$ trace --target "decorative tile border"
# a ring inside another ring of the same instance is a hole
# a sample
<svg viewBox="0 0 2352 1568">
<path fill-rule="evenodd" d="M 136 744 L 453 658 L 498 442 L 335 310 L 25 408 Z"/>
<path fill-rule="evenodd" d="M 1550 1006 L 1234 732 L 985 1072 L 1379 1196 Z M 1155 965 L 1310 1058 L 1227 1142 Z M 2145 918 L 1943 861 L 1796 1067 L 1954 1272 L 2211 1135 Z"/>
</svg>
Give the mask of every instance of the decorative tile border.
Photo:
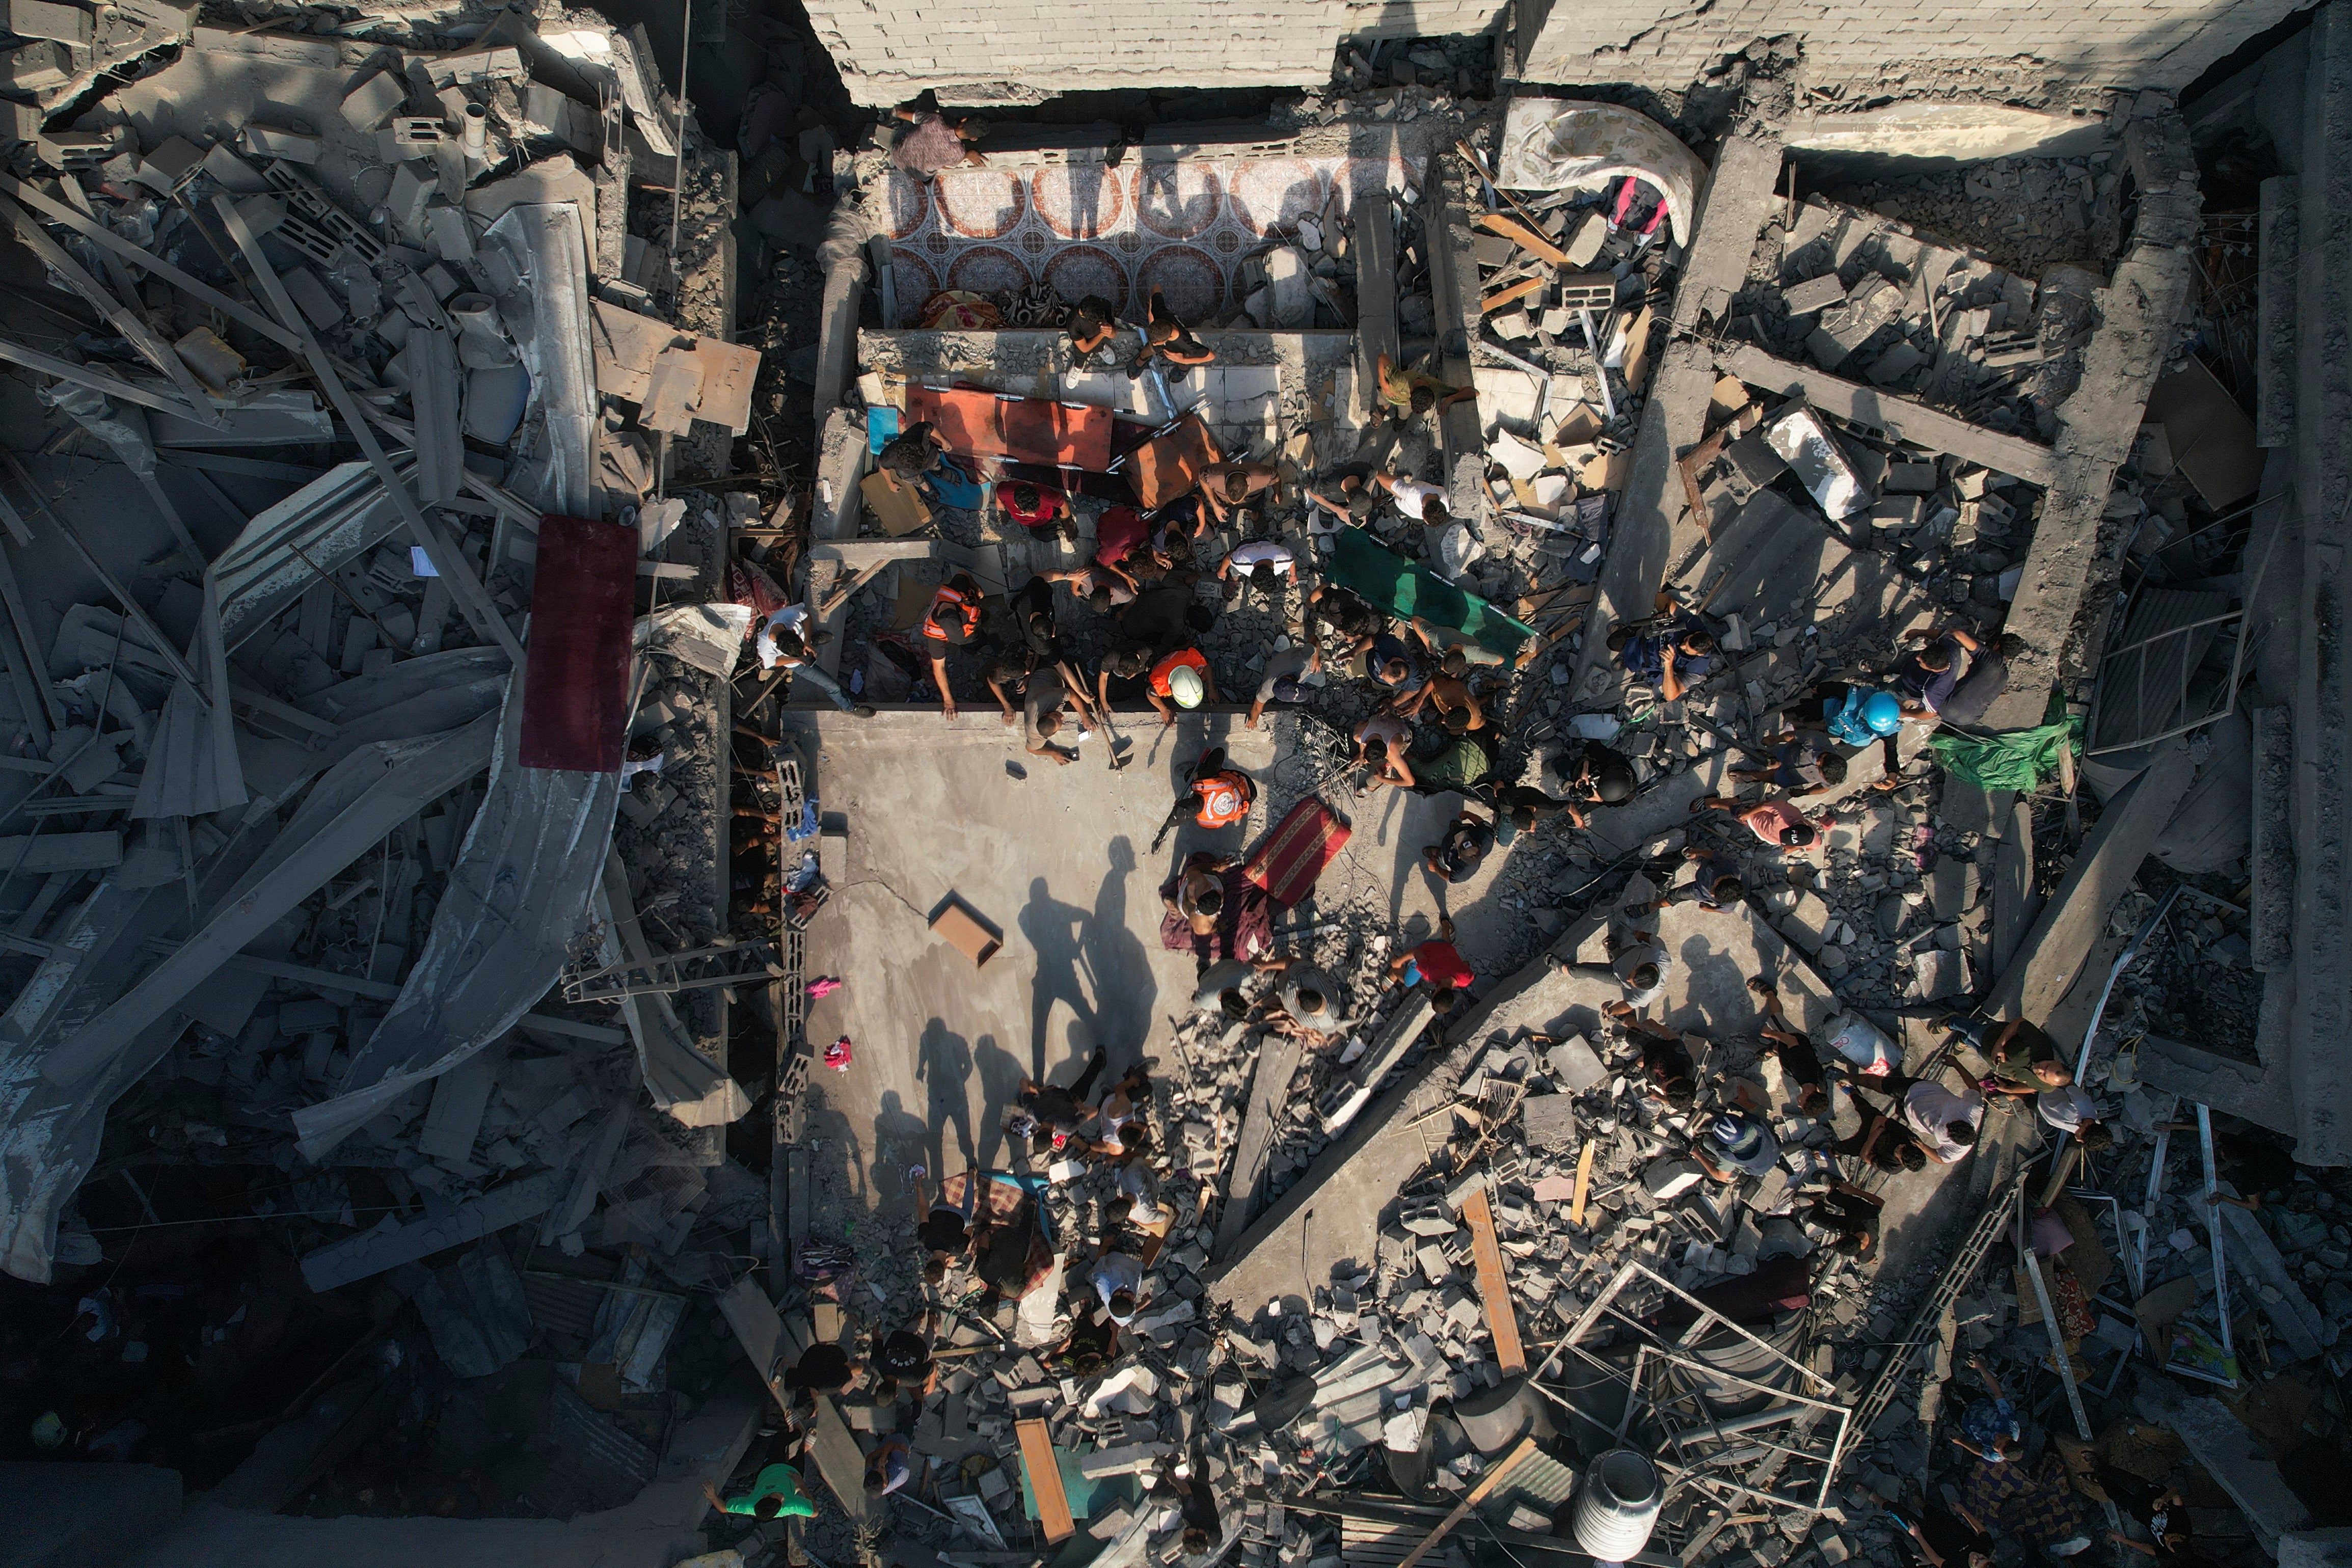
<svg viewBox="0 0 2352 1568">
<path fill-rule="evenodd" d="M 1097 163 L 959 168 L 927 182 L 893 169 L 885 195 L 892 243 L 893 288 L 902 320 L 943 287 L 988 295 L 1045 280 L 1069 302 L 1092 293 L 1112 300 L 1126 320 L 1140 320 L 1154 285 L 1187 322 L 1213 322 L 1239 307 L 1233 280 L 1239 263 L 1269 237 L 1292 234 L 1300 216 L 1318 213 L 1335 185 L 1341 194 L 1335 210 L 1347 214 L 1357 191 L 1402 187 L 1405 173 L 1401 160 L 1339 156 L 1144 162 L 1107 169 Z"/>
</svg>

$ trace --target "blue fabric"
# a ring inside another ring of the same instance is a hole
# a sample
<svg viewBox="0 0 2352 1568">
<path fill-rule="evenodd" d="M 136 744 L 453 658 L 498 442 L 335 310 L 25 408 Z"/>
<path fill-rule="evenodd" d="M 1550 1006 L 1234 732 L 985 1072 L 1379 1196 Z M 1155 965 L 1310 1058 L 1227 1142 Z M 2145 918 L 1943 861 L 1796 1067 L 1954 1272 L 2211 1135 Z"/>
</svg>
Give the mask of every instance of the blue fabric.
<svg viewBox="0 0 2352 1568">
<path fill-rule="evenodd" d="M 898 409 L 886 405 L 867 407 L 866 425 L 870 453 L 878 456 L 886 444 L 901 431 L 901 414 Z"/>
<path fill-rule="evenodd" d="M 940 504 L 962 510 L 978 510 L 983 503 L 986 487 L 968 477 L 963 469 L 951 460 L 942 459 L 939 466 L 923 477 L 923 486 Z"/>
<path fill-rule="evenodd" d="M 1701 627 L 1691 617 L 1677 616 L 1672 625 L 1658 633 L 1631 637 L 1624 643 L 1619 656 L 1622 668 L 1638 679 L 1653 686 L 1664 684 L 1664 653 L 1669 643 L 1677 643 Z M 1678 654 L 1676 660 L 1677 671 L 1685 683 L 1694 685 L 1706 679 L 1712 668 L 1713 656 Z"/>
<path fill-rule="evenodd" d="M 1824 717 L 1829 732 L 1842 742 L 1859 747 L 1875 743 L 1880 738 L 1862 717 L 1863 709 L 1869 694 L 1857 688 L 1849 688 L 1842 702 L 1824 702 Z"/>
<path fill-rule="evenodd" d="M 2013 1405 L 2008 1399 L 1986 1399 L 1973 1402 L 1964 1411 L 1961 1420 L 1962 1431 L 1970 1441 L 1990 1451 L 2000 1439 L 2019 1436 L 2020 1427 Z"/>
</svg>

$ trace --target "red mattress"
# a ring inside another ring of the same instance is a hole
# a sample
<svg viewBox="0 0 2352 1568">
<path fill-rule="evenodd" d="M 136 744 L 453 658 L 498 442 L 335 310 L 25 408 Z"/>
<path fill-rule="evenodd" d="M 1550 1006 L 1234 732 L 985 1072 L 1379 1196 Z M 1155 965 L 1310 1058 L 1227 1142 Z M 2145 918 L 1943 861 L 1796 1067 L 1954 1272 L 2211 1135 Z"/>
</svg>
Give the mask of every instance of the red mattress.
<svg viewBox="0 0 2352 1568">
<path fill-rule="evenodd" d="M 1319 799 L 1311 796 L 1297 803 L 1249 857 L 1243 874 L 1255 885 L 1265 889 L 1274 905 L 1286 910 L 1310 896 L 1321 871 L 1348 843 L 1352 829 Z"/>
<path fill-rule="evenodd" d="M 550 514 L 541 519 L 518 760 L 525 767 L 616 773 L 624 764 L 638 540 L 635 528 Z"/>
<path fill-rule="evenodd" d="M 934 425 L 952 453 L 1100 471 L 1108 467 L 1113 416 L 1108 409 L 1071 406 L 1049 400 L 1014 397 L 983 390 L 959 388 L 942 390 L 914 384 L 908 387 L 905 424 L 927 420 Z"/>
</svg>

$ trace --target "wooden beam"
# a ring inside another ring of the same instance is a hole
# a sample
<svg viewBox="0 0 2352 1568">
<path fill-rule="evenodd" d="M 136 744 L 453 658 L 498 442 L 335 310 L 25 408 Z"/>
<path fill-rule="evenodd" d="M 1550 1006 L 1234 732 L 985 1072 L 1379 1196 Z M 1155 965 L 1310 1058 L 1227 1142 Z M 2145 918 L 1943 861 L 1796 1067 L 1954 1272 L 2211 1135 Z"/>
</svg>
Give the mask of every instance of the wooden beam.
<svg viewBox="0 0 2352 1568">
<path fill-rule="evenodd" d="M 1568 255 L 1547 237 L 1532 228 L 1497 213 L 1483 213 L 1473 218 L 1473 226 L 1507 238 L 1525 250 L 1555 266 L 1569 265 Z"/>
<path fill-rule="evenodd" d="M 1461 1206 L 1461 1214 L 1472 1231 L 1472 1252 L 1477 1287 L 1492 1337 L 1497 1371 L 1503 1377 L 1514 1377 L 1526 1371 L 1527 1363 L 1487 1195 L 1483 1187 L 1469 1193 Z"/>
<path fill-rule="evenodd" d="M 1038 1507 L 1040 1527 L 1047 1545 L 1057 1545 L 1075 1534 L 1075 1523 L 1046 1424 L 1041 1417 L 1015 1423 L 1024 1466 Z"/>
<path fill-rule="evenodd" d="M 1490 1467 L 1461 1500 L 1399 1564 L 1397 1568 L 1412 1568 L 1444 1541 L 1455 1527 L 1537 1447 L 1534 1437 L 1524 1437 L 1508 1454 Z"/>
<path fill-rule="evenodd" d="M 1717 353 L 1718 367 L 1750 386 L 1801 399 L 1818 410 L 1989 468 L 2046 489 L 2053 481 L 2054 460 L 2051 448 L 2026 439 L 1989 430 L 1915 401 L 1843 379 L 1819 369 L 1789 363 L 1752 345 Z"/>
<path fill-rule="evenodd" d="M 1547 275 L 1520 281 L 1485 296 L 1481 302 L 1481 313 L 1489 313 L 1532 294 L 1545 287 L 1550 280 Z"/>
<path fill-rule="evenodd" d="M 1588 1138 L 1580 1155 L 1573 1195 L 1570 1221 L 1572 1228 L 1583 1228 L 1596 1145 Z"/>
</svg>

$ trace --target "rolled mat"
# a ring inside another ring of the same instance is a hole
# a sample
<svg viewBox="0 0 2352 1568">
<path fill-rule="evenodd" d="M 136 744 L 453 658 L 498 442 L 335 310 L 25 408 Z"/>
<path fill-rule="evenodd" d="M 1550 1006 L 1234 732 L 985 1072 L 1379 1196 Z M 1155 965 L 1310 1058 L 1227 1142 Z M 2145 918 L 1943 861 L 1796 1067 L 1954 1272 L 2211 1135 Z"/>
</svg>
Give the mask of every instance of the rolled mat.
<svg viewBox="0 0 2352 1568">
<path fill-rule="evenodd" d="M 1274 905 L 1286 910 L 1310 896 L 1321 870 L 1335 858 L 1349 839 L 1352 828 L 1318 798 L 1311 796 L 1297 803 L 1250 856 L 1242 871 L 1247 880 L 1265 889 Z"/>
</svg>

